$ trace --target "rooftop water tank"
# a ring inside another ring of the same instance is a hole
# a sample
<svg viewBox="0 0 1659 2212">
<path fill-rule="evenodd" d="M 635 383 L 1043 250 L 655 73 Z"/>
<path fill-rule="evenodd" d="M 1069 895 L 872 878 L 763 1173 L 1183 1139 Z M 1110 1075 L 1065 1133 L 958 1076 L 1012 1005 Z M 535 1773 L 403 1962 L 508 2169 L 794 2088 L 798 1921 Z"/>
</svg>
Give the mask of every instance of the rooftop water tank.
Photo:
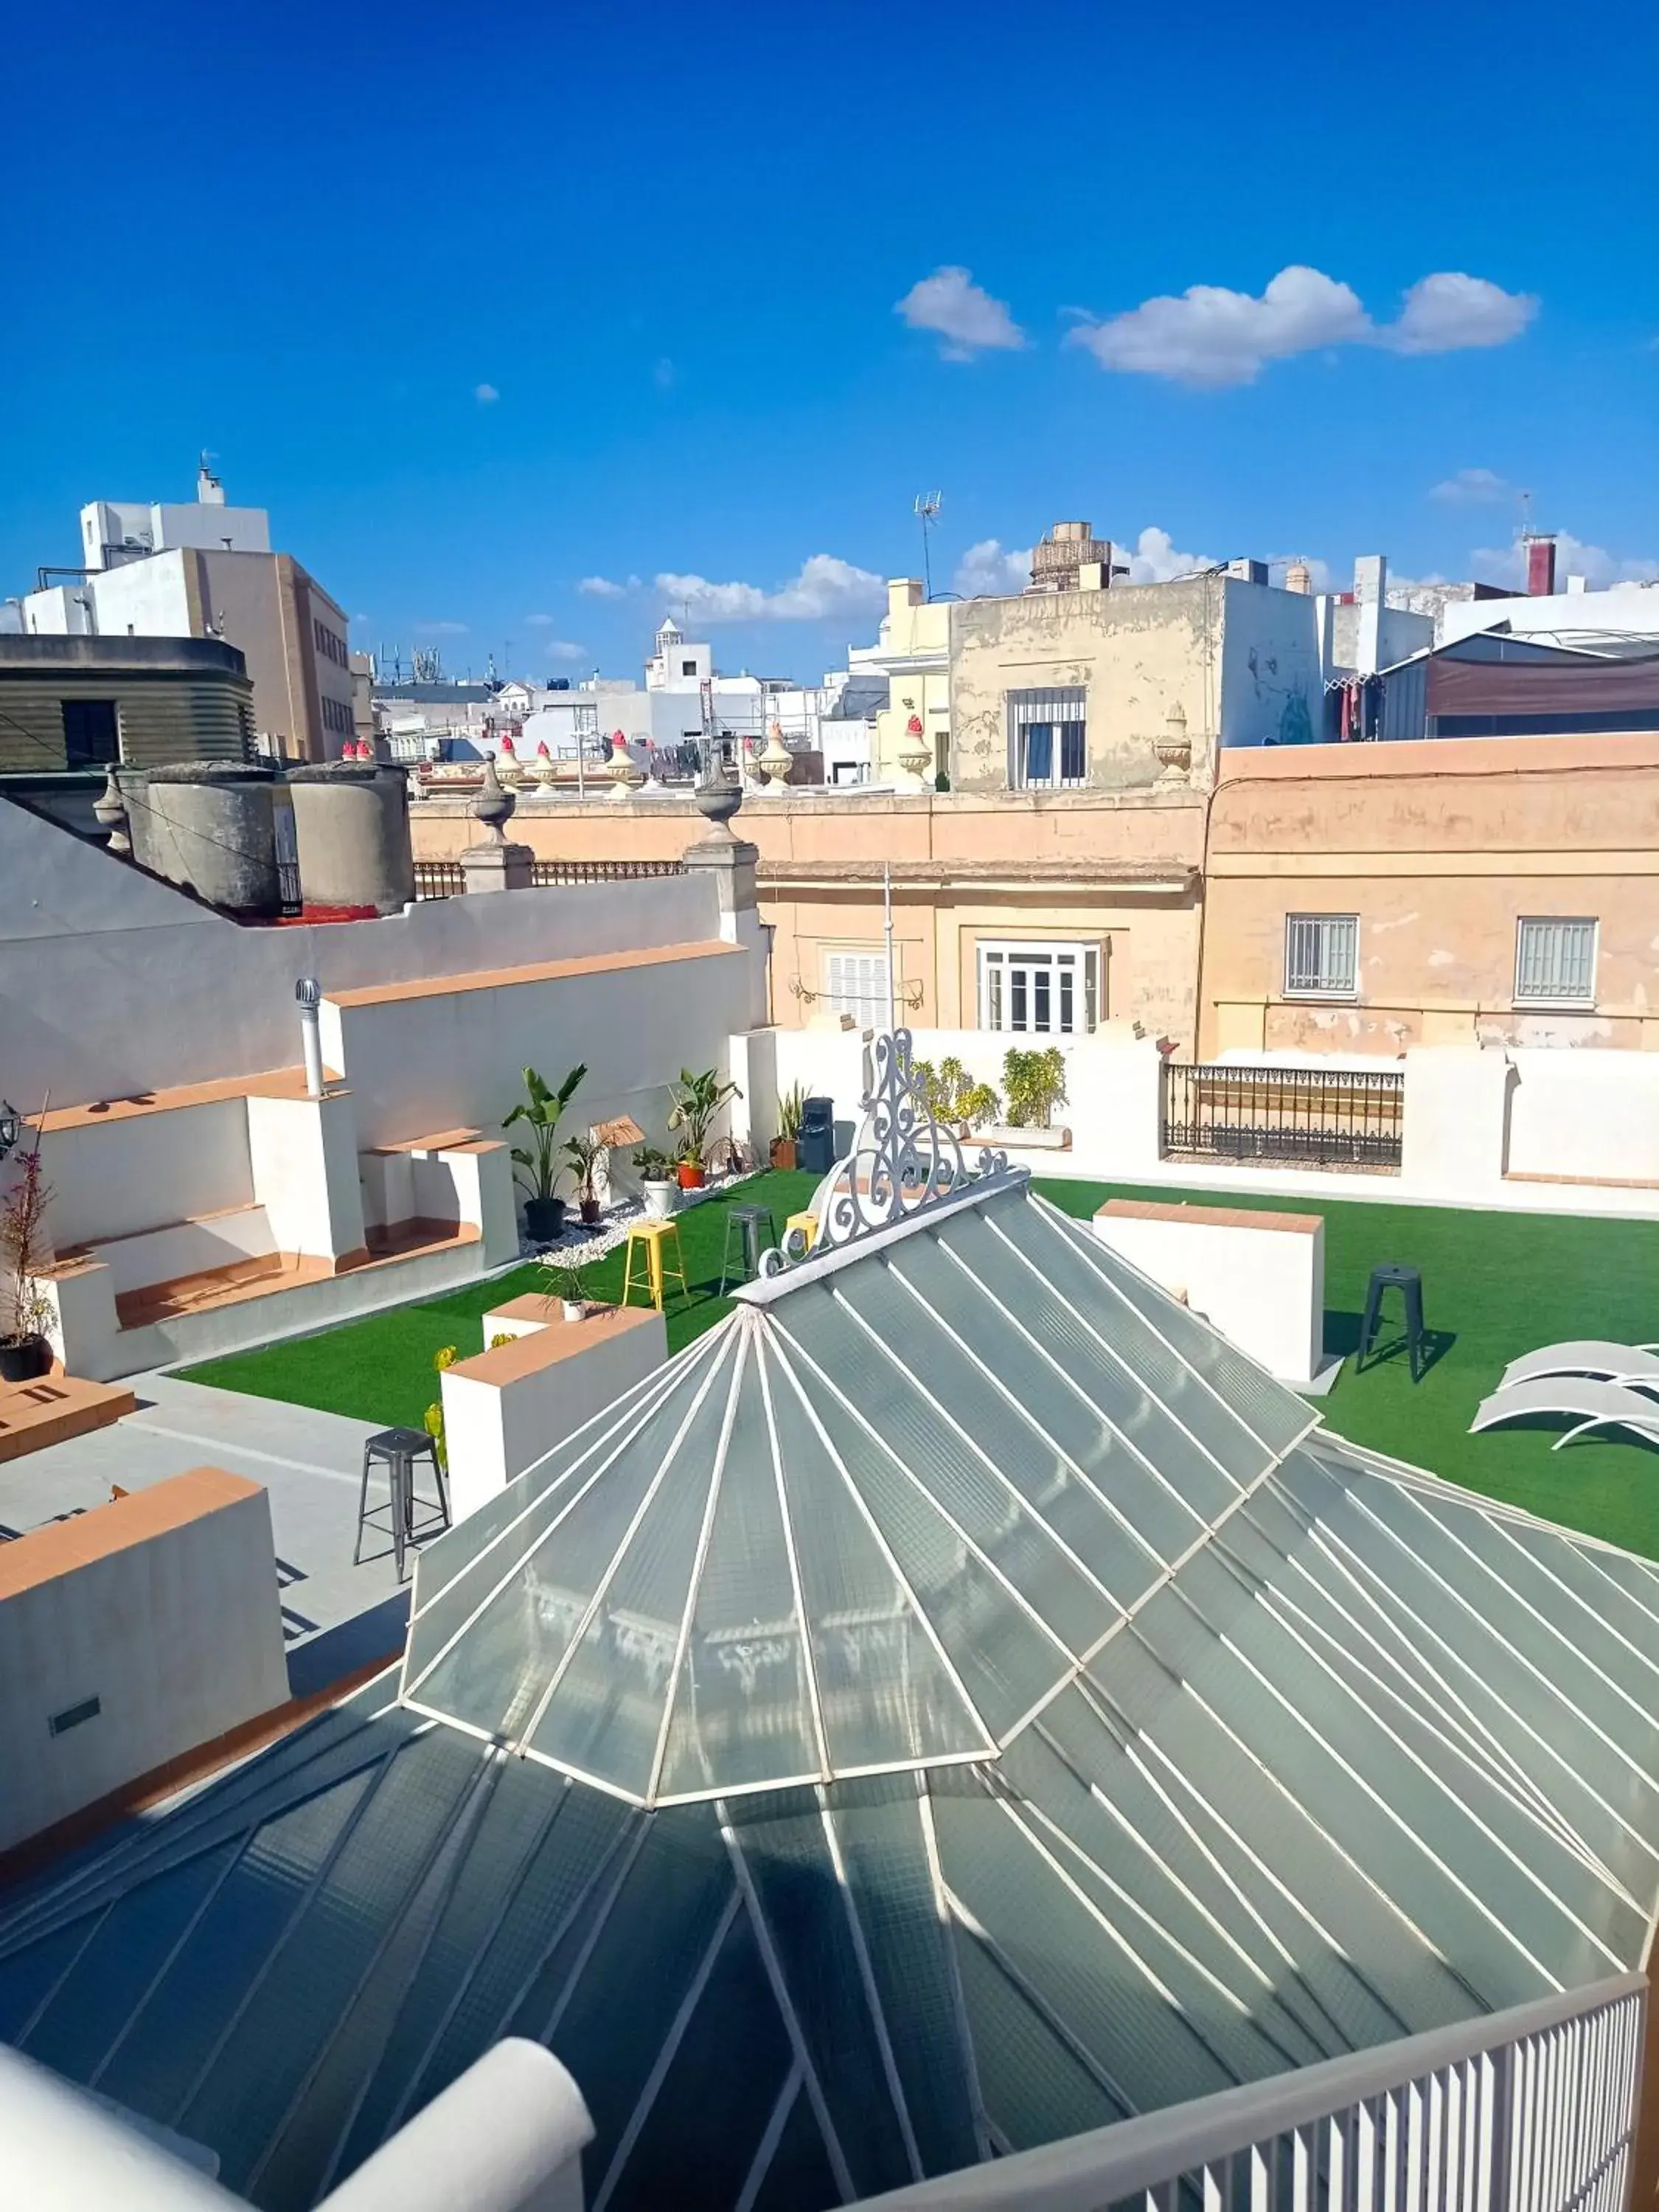
<svg viewBox="0 0 1659 2212">
<path fill-rule="evenodd" d="M 138 865 L 231 915 L 250 918 L 274 917 L 280 910 L 281 896 L 273 817 L 276 773 L 268 763 L 202 761 L 165 764 L 143 771 L 121 770 L 118 781 L 127 804 L 132 857 Z"/>
<path fill-rule="evenodd" d="M 414 876 L 406 778 L 401 770 L 361 761 L 340 761 L 299 766 L 289 772 L 301 899 L 305 908 L 386 915 L 398 912 L 414 897 Z"/>
</svg>

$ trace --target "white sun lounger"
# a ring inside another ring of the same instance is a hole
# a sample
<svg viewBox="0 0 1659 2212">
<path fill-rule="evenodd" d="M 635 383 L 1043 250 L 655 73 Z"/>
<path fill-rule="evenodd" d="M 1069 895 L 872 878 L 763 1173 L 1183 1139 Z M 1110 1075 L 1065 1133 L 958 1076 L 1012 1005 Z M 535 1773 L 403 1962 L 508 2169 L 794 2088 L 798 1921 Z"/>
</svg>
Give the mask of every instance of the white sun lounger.
<svg viewBox="0 0 1659 2212">
<path fill-rule="evenodd" d="M 1659 1389 L 1659 1346 L 1650 1345 L 1629 1346 L 1609 1340 L 1571 1340 L 1546 1346 L 1509 1363 L 1501 1379 L 1499 1389 L 1544 1377 L 1575 1376 L 1632 1382 Z"/>
<path fill-rule="evenodd" d="M 1599 1427 L 1622 1427 L 1649 1442 L 1659 1444 L 1659 1401 L 1624 1382 L 1565 1376 L 1535 1379 L 1502 1387 L 1480 1402 L 1469 1432 L 1477 1433 L 1510 1420 L 1552 1414 L 1571 1419 L 1576 1424 L 1557 1440 L 1554 1449 Z"/>
</svg>

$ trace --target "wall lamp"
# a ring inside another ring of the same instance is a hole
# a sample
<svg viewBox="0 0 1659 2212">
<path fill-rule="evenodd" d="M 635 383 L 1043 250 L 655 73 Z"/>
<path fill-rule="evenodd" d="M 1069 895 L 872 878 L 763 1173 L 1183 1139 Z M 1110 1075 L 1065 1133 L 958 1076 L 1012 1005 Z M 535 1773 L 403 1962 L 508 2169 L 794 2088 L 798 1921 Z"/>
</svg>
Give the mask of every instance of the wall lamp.
<svg viewBox="0 0 1659 2212">
<path fill-rule="evenodd" d="M 23 1117 L 8 1103 L 0 1098 L 0 1162 L 3 1160 L 21 1140 L 24 1127 Z"/>
</svg>

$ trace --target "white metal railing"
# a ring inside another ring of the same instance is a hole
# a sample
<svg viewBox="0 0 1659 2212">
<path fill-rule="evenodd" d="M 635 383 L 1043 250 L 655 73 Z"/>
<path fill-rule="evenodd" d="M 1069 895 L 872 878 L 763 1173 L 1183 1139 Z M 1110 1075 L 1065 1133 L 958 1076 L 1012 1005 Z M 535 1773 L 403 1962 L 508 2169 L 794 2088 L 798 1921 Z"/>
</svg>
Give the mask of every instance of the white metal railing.
<svg viewBox="0 0 1659 2212">
<path fill-rule="evenodd" d="M 1361 2051 L 863 2201 L 868 2212 L 1097 2212 L 1133 2201 L 1146 2212 L 1620 2212 L 1628 2201 L 1645 2016 L 1646 1978 L 1633 1973 L 1472 2021 Z"/>
</svg>

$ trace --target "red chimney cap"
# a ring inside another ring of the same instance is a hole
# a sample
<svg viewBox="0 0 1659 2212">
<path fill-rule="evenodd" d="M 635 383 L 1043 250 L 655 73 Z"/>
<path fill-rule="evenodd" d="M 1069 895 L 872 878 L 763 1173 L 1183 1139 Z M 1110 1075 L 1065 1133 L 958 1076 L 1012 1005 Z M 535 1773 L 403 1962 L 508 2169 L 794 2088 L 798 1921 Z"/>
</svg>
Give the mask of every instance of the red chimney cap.
<svg viewBox="0 0 1659 2212">
<path fill-rule="evenodd" d="M 912 714 L 907 725 L 907 734 L 920 735 L 924 734 L 924 726 L 919 714 Z"/>
</svg>

